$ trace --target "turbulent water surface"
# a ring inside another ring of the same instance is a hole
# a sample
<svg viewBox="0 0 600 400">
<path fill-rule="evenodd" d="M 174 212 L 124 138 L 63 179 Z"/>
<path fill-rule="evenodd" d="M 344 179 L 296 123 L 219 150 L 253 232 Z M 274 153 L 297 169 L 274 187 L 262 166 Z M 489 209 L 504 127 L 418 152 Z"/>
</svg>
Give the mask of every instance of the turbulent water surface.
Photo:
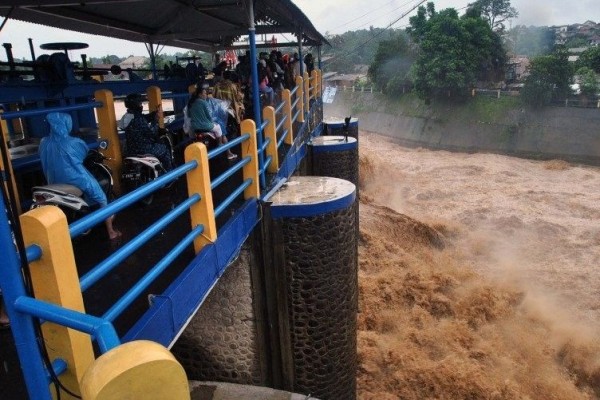
<svg viewBox="0 0 600 400">
<path fill-rule="evenodd" d="M 359 399 L 576 399 L 597 398 L 600 394 L 600 347 L 598 318 L 600 314 L 600 168 L 571 165 L 562 161 L 534 161 L 489 154 L 470 154 L 402 148 L 383 136 L 361 132 L 361 235 L 360 240 Z"/>
</svg>

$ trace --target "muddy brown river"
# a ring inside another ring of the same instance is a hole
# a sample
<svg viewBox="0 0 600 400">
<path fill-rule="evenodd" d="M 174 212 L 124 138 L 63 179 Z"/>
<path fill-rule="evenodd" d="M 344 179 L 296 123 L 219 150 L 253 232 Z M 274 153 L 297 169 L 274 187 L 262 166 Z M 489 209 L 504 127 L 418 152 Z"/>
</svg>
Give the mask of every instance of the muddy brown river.
<svg viewBox="0 0 600 400">
<path fill-rule="evenodd" d="M 360 132 L 361 171 L 360 309 L 359 318 L 359 399 L 595 399 L 600 393 L 600 296 L 600 168 L 572 165 L 560 160 L 535 161 L 491 154 L 469 154 L 400 147 L 384 136 Z"/>
</svg>

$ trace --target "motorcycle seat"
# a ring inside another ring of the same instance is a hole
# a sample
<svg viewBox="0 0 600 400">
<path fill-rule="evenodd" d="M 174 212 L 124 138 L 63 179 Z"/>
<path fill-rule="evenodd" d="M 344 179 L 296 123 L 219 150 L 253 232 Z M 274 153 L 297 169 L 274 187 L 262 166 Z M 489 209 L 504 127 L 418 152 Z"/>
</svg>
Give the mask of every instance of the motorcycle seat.
<svg viewBox="0 0 600 400">
<path fill-rule="evenodd" d="M 65 193 L 80 197 L 84 194 L 78 187 L 68 184 L 51 184 L 43 186 L 36 186 L 31 189 L 34 191 L 45 190 L 59 195 Z"/>
</svg>

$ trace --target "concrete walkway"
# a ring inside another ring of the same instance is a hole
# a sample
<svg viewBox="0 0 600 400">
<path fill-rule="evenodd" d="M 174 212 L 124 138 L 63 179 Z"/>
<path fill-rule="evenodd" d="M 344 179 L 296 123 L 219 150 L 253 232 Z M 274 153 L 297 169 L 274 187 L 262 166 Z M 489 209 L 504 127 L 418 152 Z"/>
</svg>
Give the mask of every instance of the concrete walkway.
<svg viewBox="0 0 600 400">
<path fill-rule="evenodd" d="M 190 381 L 191 400 L 196 400 L 310 400 L 318 400 L 317 398 L 307 395 L 296 394 L 288 392 L 264 387 L 218 382 L 208 382 Z"/>
</svg>

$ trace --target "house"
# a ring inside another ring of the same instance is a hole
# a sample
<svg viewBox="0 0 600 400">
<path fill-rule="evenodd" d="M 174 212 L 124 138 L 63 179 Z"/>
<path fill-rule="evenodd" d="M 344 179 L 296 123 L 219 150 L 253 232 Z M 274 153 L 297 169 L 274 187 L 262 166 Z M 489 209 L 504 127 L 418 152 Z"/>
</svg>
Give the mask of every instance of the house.
<svg viewBox="0 0 600 400">
<path fill-rule="evenodd" d="M 506 74 L 506 82 L 508 83 L 521 81 L 527 74 L 527 71 L 530 64 L 530 61 L 528 57 L 519 55 L 521 56 L 510 57 L 507 63 Z"/>
<path fill-rule="evenodd" d="M 147 57 L 139 56 L 130 56 L 120 63 L 119 62 L 119 66 L 124 70 L 128 68 L 134 69 L 138 69 L 142 68 L 143 65 L 148 63 L 149 59 Z"/>
<path fill-rule="evenodd" d="M 338 75 L 335 75 L 325 80 L 328 85 L 332 86 L 354 86 L 355 82 L 362 78 L 366 76 L 365 74 L 342 74 Z"/>
</svg>

